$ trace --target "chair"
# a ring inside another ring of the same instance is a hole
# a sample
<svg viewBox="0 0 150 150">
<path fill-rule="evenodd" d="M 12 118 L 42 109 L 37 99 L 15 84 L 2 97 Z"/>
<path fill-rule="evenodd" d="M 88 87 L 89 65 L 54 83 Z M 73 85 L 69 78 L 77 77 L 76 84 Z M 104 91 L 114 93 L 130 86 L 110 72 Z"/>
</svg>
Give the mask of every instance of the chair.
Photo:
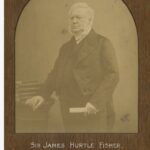
<svg viewBox="0 0 150 150">
<path fill-rule="evenodd" d="M 15 108 L 16 112 L 16 132 L 19 133 L 44 133 L 48 131 L 48 112 L 53 103 L 53 100 L 47 101 L 42 104 L 38 109 L 34 111 L 30 106 L 25 104 L 26 100 L 30 98 L 35 95 L 39 89 L 41 85 L 41 83 L 37 81 L 16 81 L 16 102 Z"/>
</svg>

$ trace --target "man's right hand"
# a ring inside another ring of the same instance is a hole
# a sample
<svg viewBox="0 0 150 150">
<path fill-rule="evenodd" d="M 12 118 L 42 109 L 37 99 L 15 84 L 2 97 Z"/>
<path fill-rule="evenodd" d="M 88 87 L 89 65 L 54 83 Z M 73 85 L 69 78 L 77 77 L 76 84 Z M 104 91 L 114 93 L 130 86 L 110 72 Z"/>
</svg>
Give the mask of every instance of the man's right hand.
<svg viewBox="0 0 150 150">
<path fill-rule="evenodd" d="M 25 104 L 30 106 L 34 109 L 32 110 L 36 110 L 39 106 L 42 106 L 40 105 L 44 102 L 44 98 L 40 96 L 35 96 L 31 98 L 26 101 Z"/>
</svg>

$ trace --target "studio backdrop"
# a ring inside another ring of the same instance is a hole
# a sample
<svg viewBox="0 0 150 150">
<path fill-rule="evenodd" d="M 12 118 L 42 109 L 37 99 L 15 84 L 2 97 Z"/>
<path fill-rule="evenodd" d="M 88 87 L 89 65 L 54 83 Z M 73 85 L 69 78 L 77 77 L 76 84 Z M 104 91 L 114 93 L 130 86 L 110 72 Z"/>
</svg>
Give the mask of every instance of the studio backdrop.
<svg viewBox="0 0 150 150">
<path fill-rule="evenodd" d="M 61 46 L 71 38 L 70 34 L 68 30 L 68 12 L 71 5 L 76 2 L 81 1 L 77 0 L 30 0 L 24 8 L 19 18 L 18 23 L 16 28 L 15 41 L 15 70 L 16 92 L 18 83 L 29 82 L 37 82 L 41 83 L 46 79 L 47 75 L 52 69 L 59 52 Z M 114 102 L 114 108 L 116 115 L 116 121 L 113 130 L 114 133 L 134 133 L 138 132 L 138 40 L 135 22 L 129 10 L 122 0 L 81 0 L 85 2 L 95 10 L 94 27 L 93 27 L 96 32 L 108 38 L 112 43 L 114 47 L 117 57 L 119 68 L 119 73 L 120 79 L 114 94 L 113 96 Z M 48 108 L 49 113 L 48 120 L 49 123 L 47 132 L 52 132 L 56 133 L 63 132 L 63 128 L 60 108 L 59 107 L 59 102 L 57 99 L 55 103 L 49 110 Z M 29 131 L 26 125 L 19 127 L 17 119 L 16 120 L 16 132 L 36 132 L 33 130 Z"/>
</svg>

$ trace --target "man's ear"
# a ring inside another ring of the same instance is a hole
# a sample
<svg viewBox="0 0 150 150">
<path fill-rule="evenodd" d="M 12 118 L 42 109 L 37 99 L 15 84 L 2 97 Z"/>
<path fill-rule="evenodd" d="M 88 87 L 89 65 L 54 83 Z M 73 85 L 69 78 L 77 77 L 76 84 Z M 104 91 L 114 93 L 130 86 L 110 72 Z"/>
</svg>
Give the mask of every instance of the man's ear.
<svg viewBox="0 0 150 150">
<path fill-rule="evenodd" d="M 92 26 L 93 22 L 93 18 L 91 17 L 90 16 L 89 21 L 90 26 Z"/>
</svg>

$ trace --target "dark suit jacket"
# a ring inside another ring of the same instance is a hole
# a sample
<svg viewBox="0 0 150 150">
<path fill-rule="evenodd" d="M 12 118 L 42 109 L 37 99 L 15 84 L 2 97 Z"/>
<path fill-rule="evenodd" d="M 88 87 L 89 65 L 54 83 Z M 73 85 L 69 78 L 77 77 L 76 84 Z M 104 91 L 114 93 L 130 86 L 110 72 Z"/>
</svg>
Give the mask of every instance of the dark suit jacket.
<svg viewBox="0 0 150 150">
<path fill-rule="evenodd" d="M 75 68 L 73 69 L 73 73 L 76 80 L 83 95 L 86 96 L 91 95 L 89 100 L 88 101 L 90 102 L 97 108 L 101 111 L 106 110 L 110 111 L 108 115 L 112 113 L 111 110 L 113 110 L 112 105 L 112 95 L 115 88 L 118 82 L 118 70 L 116 58 L 114 49 L 110 41 L 106 38 L 98 34 L 93 30 L 90 31 L 90 32 L 82 42 L 84 42 L 84 43 L 79 49 L 79 55 Z M 64 61 L 66 60 L 68 55 L 71 50 L 73 42 L 75 42 L 73 37 L 69 42 L 66 43 L 61 47 L 59 55 L 55 63 L 53 70 L 49 73 L 48 77 L 40 91 L 40 95 L 41 95 L 45 98 L 46 98 L 55 90 L 59 96 L 59 90 L 61 86 L 62 76 L 64 67 L 66 62 Z"/>
</svg>

